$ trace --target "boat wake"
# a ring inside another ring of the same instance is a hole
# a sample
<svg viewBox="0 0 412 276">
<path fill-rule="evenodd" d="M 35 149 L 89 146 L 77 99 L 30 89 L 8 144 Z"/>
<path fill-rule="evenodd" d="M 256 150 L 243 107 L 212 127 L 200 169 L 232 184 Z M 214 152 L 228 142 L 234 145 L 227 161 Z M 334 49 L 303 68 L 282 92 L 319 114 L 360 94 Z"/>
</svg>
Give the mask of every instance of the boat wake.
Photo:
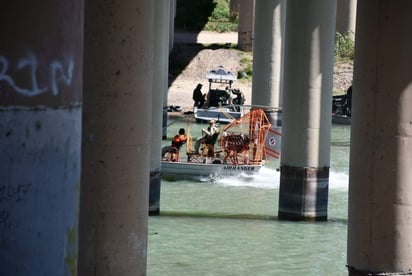
<svg viewBox="0 0 412 276">
<path fill-rule="evenodd" d="M 264 167 L 260 169 L 259 174 L 254 174 L 252 175 L 243 173 L 236 176 L 224 177 L 219 178 L 215 180 L 215 184 L 230 187 L 250 187 L 268 189 L 275 189 L 279 188 L 279 184 L 280 172 L 269 168 Z"/>
<path fill-rule="evenodd" d="M 348 190 L 349 177 L 348 173 L 344 172 L 336 172 L 332 171 L 330 172 L 329 181 L 329 189 L 340 190 Z"/>
<path fill-rule="evenodd" d="M 265 189 L 279 189 L 280 177 L 280 171 L 270 168 L 262 167 L 258 174 L 252 175 L 242 174 L 235 176 L 222 177 L 217 176 L 214 178 L 205 179 L 205 181 L 210 181 L 217 185 L 229 187 L 251 187 Z M 348 185 L 349 177 L 347 173 L 343 172 L 337 172 L 331 171 L 329 177 L 329 189 L 338 190 L 348 190 Z"/>
</svg>

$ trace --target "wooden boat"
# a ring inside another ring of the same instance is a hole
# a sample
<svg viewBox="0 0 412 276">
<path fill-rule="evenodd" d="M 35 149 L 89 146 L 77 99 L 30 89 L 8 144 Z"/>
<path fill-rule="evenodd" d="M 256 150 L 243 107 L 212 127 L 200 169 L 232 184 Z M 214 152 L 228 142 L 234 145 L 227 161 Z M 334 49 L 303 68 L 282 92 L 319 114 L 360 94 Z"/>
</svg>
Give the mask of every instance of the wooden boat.
<svg viewBox="0 0 412 276">
<path fill-rule="evenodd" d="M 202 144 L 201 151 L 197 154 L 192 148 L 192 140 L 190 136 L 190 129 L 188 132 L 188 141 L 186 144 L 186 153 L 182 154 L 175 148 L 166 153 L 161 162 L 161 172 L 162 178 L 170 180 L 181 179 L 193 179 L 212 178 L 224 176 L 230 176 L 242 174 L 251 175 L 258 173 L 260 169 L 264 164 L 266 160 L 265 143 L 271 124 L 262 109 L 255 109 L 225 126 L 220 132 L 220 137 L 215 145 Z"/>
<path fill-rule="evenodd" d="M 212 70 L 208 72 L 207 77 L 209 83 L 209 87 L 205 104 L 201 107 L 194 107 L 194 118 L 199 122 L 212 120 L 213 119 L 222 123 L 229 123 L 235 119 L 238 119 L 246 113 L 243 106 L 245 98 L 242 92 L 238 89 L 233 89 L 232 85 L 237 79 L 235 75 L 230 71 L 225 71 L 222 65 L 216 70 Z"/>
</svg>

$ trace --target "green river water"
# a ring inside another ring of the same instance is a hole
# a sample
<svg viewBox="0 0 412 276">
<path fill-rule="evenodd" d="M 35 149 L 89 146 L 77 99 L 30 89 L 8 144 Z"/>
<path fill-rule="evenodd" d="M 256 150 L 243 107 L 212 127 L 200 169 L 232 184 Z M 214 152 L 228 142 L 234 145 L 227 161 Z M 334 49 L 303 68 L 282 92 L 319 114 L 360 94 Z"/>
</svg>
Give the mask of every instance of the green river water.
<svg viewBox="0 0 412 276">
<path fill-rule="evenodd" d="M 276 169 L 280 163 L 273 162 L 264 167 L 257 176 L 252 178 L 244 176 L 200 181 L 180 181 L 170 182 L 162 180 L 161 189 L 160 216 L 149 216 L 148 243 L 148 259 L 147 272 L 149 276 L 172 275 L 326 275 L 347 275 L 346 262 L 349 148 L 350 126 L 334 125 L 332 129 L 331 158 L 331 167 L 329 188 L 328 217 L 327 222 L 293 222 L 277 220 L 280 174 Z M 180 127 L 189 128 L 185 122 L 176 121 L 168 128 L 168 136 L 172 137 Z M 200 132 L 201 124 L 190 124 L 190 130 L 193 137 Z M 171 141 L 164 141 L 165 146 Z"/>
</svg>

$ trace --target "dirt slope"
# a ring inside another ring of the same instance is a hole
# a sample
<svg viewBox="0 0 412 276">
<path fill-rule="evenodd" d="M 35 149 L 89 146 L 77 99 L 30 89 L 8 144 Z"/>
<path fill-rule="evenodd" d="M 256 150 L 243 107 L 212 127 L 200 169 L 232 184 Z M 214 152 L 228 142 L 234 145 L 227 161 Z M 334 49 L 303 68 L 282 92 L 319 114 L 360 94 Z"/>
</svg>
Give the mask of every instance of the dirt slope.
<svg viewBox="0 0 412 276">
<path fill-rule="evenodd" d="M 174 72 L 170 69 L 169 82 L 168 105 L 178 105 L 183 107 L 184 111 L 191 110 L 193 105 L 192 96 L 192 91 L 198 83 L 203 83 L 203 92 L 207 92 L 208 84 L 206 77 L 208 71 L 216 68 L 220 65 L 224 66 L 225 70 L 230 70 L 236 74 L 243 69 L 241 63 L 241 54 L 238 50 L 220 48 L 211 46 L 206 48 L 199 44 L 175 44 L 174 48 L 170 56 L 169 63 L 170 68 L 174 68 L 179 67 L 184 69 L 180 71 Z M 352 83 L 352 63 L 342 63 L 334 68 L 334 91 L 340 91 L 342 94 Z M 251 81 L 242 79 L 234 83 L 233 88 L 239 88 L 245 95 L 247 104 L 251 104 Z"/>
</svg>

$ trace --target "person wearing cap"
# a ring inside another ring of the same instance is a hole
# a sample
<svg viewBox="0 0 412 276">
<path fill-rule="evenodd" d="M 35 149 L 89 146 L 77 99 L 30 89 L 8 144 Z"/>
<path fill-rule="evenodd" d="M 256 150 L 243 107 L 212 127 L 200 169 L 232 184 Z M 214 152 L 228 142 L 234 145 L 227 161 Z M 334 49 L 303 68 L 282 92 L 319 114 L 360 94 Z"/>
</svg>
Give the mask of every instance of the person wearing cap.
<svg viewBox="0 0 412 276">
<path fill-rule="evenodd" d="M 214 145 L 216 141 L 217 137 L 219 133 L 219 130 L 216 125 L 216 121 L 212 119 L 212 120 L 209 121 L 209 126 L 207 129 L 203 128 L 202 127 L 202 132 L 203 136 L 198 138 L 195 143 L 195 152 L 198 153 L 199 153 L 199 149 L 202 142 L 206 144 Z"/>
<path fill-rule="evenodd" d="M 193 92 L 193 94 L 192 98 L 194 102 L 194 106 L 200 108 L 204 105 L 205 101 L 205 97 L 201 91 L 202 85 L 200 82 L 196 87 Z"/>
</svg>

